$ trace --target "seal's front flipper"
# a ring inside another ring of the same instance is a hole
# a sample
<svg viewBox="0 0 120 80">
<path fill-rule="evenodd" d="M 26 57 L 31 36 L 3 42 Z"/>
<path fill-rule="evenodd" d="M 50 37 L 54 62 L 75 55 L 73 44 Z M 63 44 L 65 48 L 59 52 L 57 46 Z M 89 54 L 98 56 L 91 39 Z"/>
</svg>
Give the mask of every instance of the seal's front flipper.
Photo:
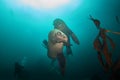
<svg viewBox="0 0 120 80">
<path fill-rule="evenodd" d="M 43 46 L 48 49 L 48 41 L 47 40 L 43 40 L 43 44 L 45 44 Z"/>
<path fill-rule="evenodd" d="M 80 43 L 79 39 L 77 37 L 73 32 L 71 35 L 72 40 L 77 44 L 79 45 Z"/>
</svg>

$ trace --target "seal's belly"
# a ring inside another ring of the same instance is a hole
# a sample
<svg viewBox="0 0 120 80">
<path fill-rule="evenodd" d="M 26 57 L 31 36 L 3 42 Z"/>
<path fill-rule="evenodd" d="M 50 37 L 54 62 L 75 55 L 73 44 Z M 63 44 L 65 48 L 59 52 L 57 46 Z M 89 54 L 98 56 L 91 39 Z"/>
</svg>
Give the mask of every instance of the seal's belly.
<svg viewBox="0 0 120 80">
<path fill-rule="evenodd" d="M 62 53 L 63 45 L 63 43 L 54 43 L 56 44 L 51 44 L 47 45 L 49 46 L 48 54 L 48 58 L 49 57 L 53 59 L 57 57 L 57 53 Z"/>
</svg>

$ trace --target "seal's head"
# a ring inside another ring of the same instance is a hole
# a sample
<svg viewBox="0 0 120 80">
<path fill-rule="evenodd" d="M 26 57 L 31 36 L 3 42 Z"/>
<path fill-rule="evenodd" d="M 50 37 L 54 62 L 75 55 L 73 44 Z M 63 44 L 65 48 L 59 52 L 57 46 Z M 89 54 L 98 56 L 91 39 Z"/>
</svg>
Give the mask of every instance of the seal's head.
<svg viewBox="0 0 120 80">
<path fill-rule="evenodd" d="M 62 29 L 66 26 L 64 21 L 59 18 L 55 19 L 53 22 L 54 28 L 62 30 L 60 29 Z"/>
</svg>

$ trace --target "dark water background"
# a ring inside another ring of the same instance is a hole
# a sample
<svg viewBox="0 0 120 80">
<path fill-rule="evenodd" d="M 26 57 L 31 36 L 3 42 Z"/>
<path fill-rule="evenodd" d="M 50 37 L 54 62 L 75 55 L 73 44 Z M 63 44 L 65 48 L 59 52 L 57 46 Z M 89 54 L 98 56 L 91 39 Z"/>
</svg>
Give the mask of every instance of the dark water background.
<svg viewBox="0 0 120 80">
<path fill-rule="evenodd" d="M 50 59 L 46 56 L 47 52 L 45 48 L 42 45 L 42 40 L 47 39 L 48 32 L 52 29 L 53 29 L 53 20 L 56 18 L 60 18 L 64 20 L 69 27 L 78 37 L 80 41 L 80 45 L 76 45 L 73 41 L 71 43 L 73 44 L 72 48 L 73 52 L 73 56 L 69 56 L 67 59 L 67 65 L 66 76 L 64 80 L 89 80 L 96 74 L 103 77 L 103 70 L 97 58 L 97 54 L 93 46 L 93 42 L 95 38 L 97 35 L 98 31 L 93 22 L 89 20 L 89 14 L 98 19 L 101 21 L 101 26 L 107 29 L 120 32 L 120 24 L 118 24 L 114 16 L 118 16 L 120 20 L 120 0 L 79 0 L 80 4 L 75 8 L 72 7 L 72 5 L 65 8 L 56 9 L 56 11 L 52 10 L 45 11 L 43 10 L 34 10 L 34 9 L 30 7 L 20 6 L 11 3 L 15 1 L 16 0 L 0 0 L 0 80 L 14 80 L 13 71 L 14 73 L 14 64 L 17 60 L 19 62 L 24 61 L 26 61 L 23 63 L 30 76 L 29 75 L 30 80 L 63 80 L 60 74 L 59 74 L 54 70 L 50 71 L 49 66 L 50 68 Z M 108 35 L 113 39 L 116 44 L 116 47 L 113 53 L 113 58 L 114 62 L 118 57 L 119 59 L 120 45 L 120 35 L 117 35 L 109 33 Z M 26 59 L 25 60 L 22 58 L 26 57 Z"/>
</svg>

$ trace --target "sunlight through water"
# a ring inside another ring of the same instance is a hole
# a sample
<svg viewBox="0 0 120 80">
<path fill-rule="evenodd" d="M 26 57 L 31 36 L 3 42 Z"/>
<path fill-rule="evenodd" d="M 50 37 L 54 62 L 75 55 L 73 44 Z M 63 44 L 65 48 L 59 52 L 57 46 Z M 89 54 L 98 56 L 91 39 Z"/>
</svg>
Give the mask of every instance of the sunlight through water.
<svg viewBox="0 0 120 80">
<path fill-rule="evenodd" d="M 27 7 L 38 10 L 56 10 L 62 8 L 62 9 L 67 8 L 69 9 L 70 7 L 70 9 L 78 7 L 79 3 L 81 3 L 81 1 L 79 0 L 6 0 L 6 4 L 11 6 L 14 7 Z"/>
</svg>

